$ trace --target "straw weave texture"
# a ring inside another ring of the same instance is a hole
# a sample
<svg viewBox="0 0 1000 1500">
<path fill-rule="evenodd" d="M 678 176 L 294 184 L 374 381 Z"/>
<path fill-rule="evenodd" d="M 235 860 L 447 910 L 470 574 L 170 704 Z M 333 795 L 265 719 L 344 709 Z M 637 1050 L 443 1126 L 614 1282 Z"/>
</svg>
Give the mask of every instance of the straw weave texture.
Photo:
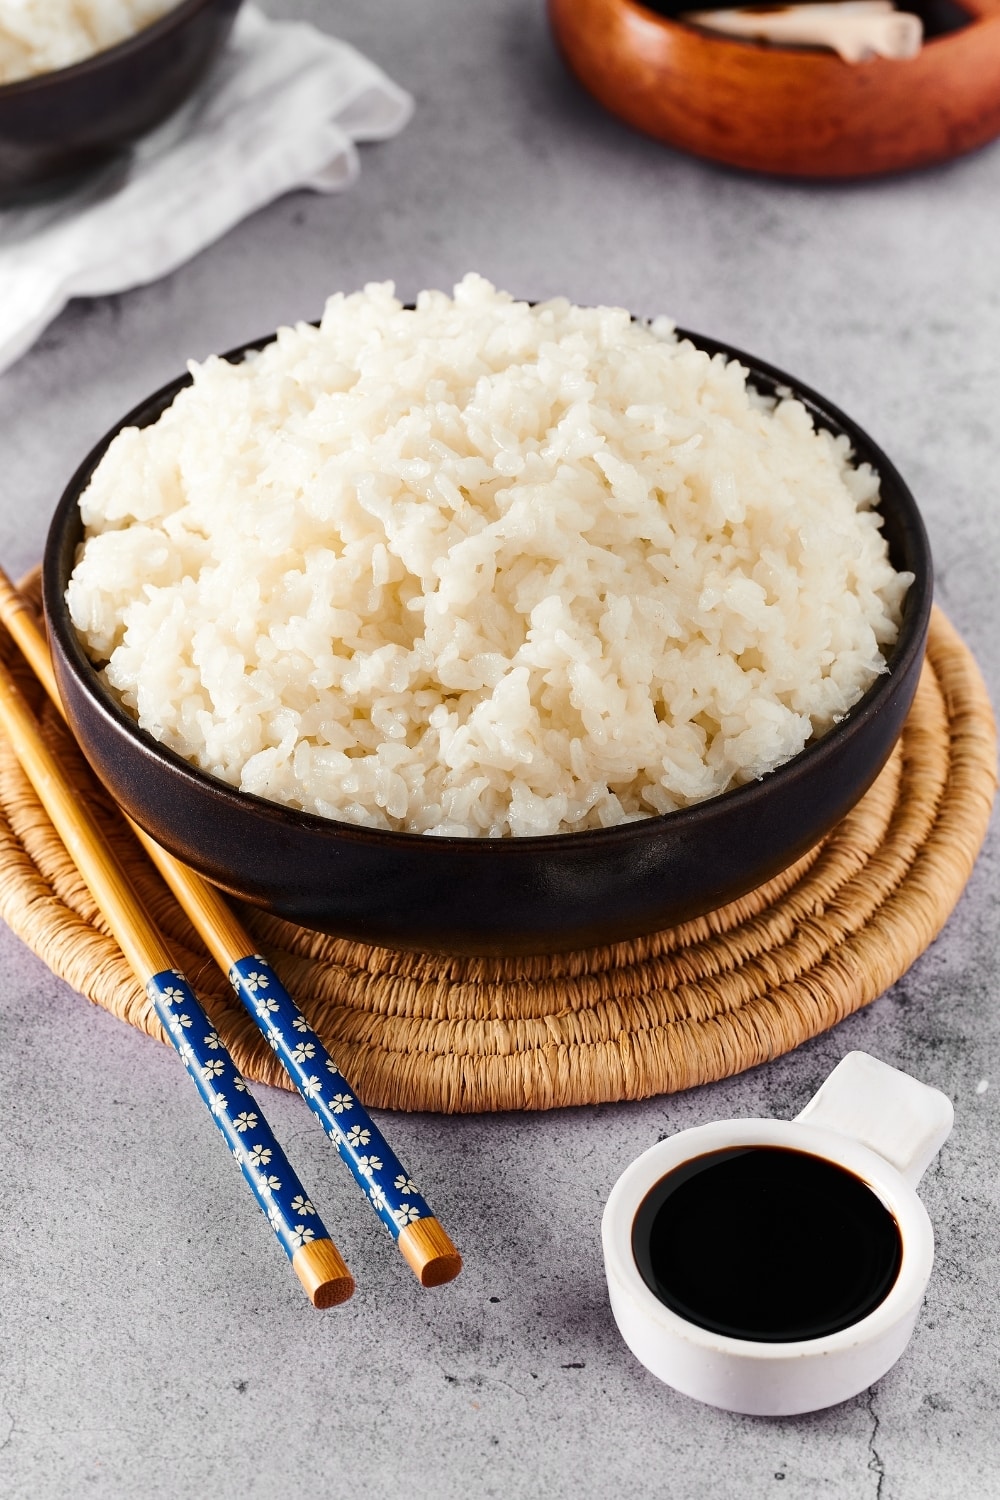
<svg viewBox="0 0 1000 1500">
<path fill-rule="evenodd" d="M 454 1112 L 531 1109 L 645 1097 L 719 1079 L 782 1054 L 875 999 L 897 980 L 938 934 L 959 899 L 983 840 L 996 787 L 996 737 L 990 705 L 975 661 L 946 618 L 935 609 L 922 681 L 900 743 L 872 789 L 831 836 L 777 879 L 706 917 L 634 941 L 549 957 L 491 959 L 403 953 L 325 937 L 244 908 L 250 930 L 366 1104 L 379 1107 Z M 161 1028 L 4 740 L 0 740 L 0 915 L 68 984 L 132 1025 L 163 1041 Z M 70 738 L 0 630 L 0 646 L 75 783 L 99 816 L 145 902 L 242 1070 L 254 1081 L 283 1085 L 280 1067 L 212 964 L 185 917 L 89 772 Z M 37 577 L 25 586 L 38 599 Z"/>
</svg>

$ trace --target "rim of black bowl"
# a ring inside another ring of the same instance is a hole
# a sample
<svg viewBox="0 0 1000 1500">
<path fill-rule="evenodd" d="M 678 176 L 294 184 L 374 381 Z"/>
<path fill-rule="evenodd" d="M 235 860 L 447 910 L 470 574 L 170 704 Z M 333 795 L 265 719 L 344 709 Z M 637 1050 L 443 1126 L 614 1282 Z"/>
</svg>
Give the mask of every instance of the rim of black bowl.
<svg viewBox="0 0 1000 1500">
<path fill-rule="evenodd" d="M 144 49 L 147 45 L 185 23 L 191 16 L 218 3 L 218 0 L 180 0 L 159 18 L 118 42 L 65 67 L 52 69 L 0 85 L 0 98 L 29 95 L 53 86 L 55 82 L 72 81 L 99 72 L 105 67 Z"/>
<path fill-rule="evenodd" d="M 143 729 L 118 704 L 85 653 L 70 619 L 64 596 L 83 528 L 77 503 L 113 439 L 124 427 L 151 425 L 193 379 L 189 372 L 172 380 L 134 407 L 97 443 L 72 476 L 55 510 L 47 539 L 43 568 L 43 599 L 48 626 L 72 668 L 106 718 L 146 751 L 153 749 L 177 775 L 238 807 L 248 806 L 305 830 L 338 834 L 367 842 L 407 842 L 486 849 L 495 855 L 529 846 L 553 848 L 563 843 L 630 841 L 637 831 L 668 823 L 676 830 L 694 832 L 705 814 L 739 802 L 747 806 L 773 793 L 775 786 L 828 757 L 879 712 L 890 681 L 923 649 L 933 598 L 933 570 L 928 538 L 915 499 L 893 463 L 860 426 L 825 398 L 775 366 L 711 338 L 679 328 L 675 335 L 710 355 L 720 355 L 745 367 L 749 382 L 764 395 L 792 396 L 805 406 L 816 426 L 849 438 L 854 463 L 868 462 L 879 476 L 880 494 L 889 487 L 900 525 L 904 556 L 893 559 L 896 569 L 916 574 L 905 596 L 900 631 L 883 671 L 842 720 L 787 761 L 765 775 L 684 808 L 601 828 L 544 835 L 438 835 L 381 829 L 325 817 L 243 791 L 195 767 Z M 275 341 L 276 332 L 218 356 L 233 364 Z"/>
</svg>

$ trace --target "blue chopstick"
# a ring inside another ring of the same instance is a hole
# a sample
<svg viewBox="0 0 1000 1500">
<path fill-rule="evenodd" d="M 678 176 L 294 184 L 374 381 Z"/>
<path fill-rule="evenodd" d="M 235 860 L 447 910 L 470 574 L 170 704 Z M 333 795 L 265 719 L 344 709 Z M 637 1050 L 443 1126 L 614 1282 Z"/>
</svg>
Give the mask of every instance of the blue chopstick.
<svg viewBox="0 0 1000 1500">
<path fill-rule="evenodd" d="M 256 1201 L 311 1297 L 316 1289 L 303 1276 L 297 1257 L 308 1265 L 316 1261 L 320 1243 L 333 1241 L 254 1097 L 188 982 L 177 969 L 168 969 L 151 976 L 144 986 L 169 1038 L 228 1145 Z M 322 1306 L 346 1299 L 354 1287 L 345 1265 L 334 1277 L 345 1285 L 328 1289 L 321 1297 Z M 300 1254 L 307 1247 L 314 1247 L 305 1257 Z"/>
<path fill-rule="evenodd" d="M 379 1218 L 413 1266 L 410 1242 L 428 1238 L 427 1233 L 412 1232 L 412 1226 L 423 1223 L 425 1231 L 431 1228 L 434 1242 L 432 1260 L 413 1268 L 426 1284 L 451 1279 L 461 1268 L 461 1260 L 415 1183 L 315 1032 L 264 957 L 256 953 L 232 962 L 228 976 L 239 998 L 279 1058 L 292 1081 L 327 1133 Z"/>
<path fill-rule="evenodd" d="M 238 1161 L 244 1175 L 314 1305 L 326 1307 L 351 1295 L 353 1280 L 243 1080 L 189 985 L 173 966 L 170 952 L 106 839 L 94 815 L 69 780 L 62 765 L 44 739 L 33 714 L 4 662 L 0 662 L 0 723 L 49 818 L 86 883 L 136 977 L 143 983 L 168 1035 Z M 0 613 L 6 622 L 12 613 L 16 625 L 26 616 L 7 577 L 0 571 Z"/>
</svg>

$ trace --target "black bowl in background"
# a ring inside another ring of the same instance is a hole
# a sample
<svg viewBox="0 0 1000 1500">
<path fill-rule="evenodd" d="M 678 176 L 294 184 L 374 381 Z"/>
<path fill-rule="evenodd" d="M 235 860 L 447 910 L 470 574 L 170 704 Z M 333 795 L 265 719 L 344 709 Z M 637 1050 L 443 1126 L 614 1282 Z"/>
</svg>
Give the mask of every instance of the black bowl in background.
<svg viewBox="0 0 1000 1500">
<path fill-rule="evenodd" d="M 870 462 L 881 478 L 881 511 L 893 564 L 916 575 L 906 598 L 900 635 L 884 673 L 840 724 L 771 774 L 690 808 L 608 829 L 539 837 L 461 839 L 379 831 L 317 817 L 243 793 L 194 768 L 149 736 L 120 708 L 83 652 L 65 606 L 65 592 L 83 530 L 77 502 L 112 438 L 123 426 L 153 423 L 191 378 L 185 374 L 136 407 L 99 443 L 73 476 L 55 512 L 46 547 L 42 588 L 55 669 L 70 723 L 93 770 L 132 819 L 175 855 L 232 895 L 305 926 L 390 947 L 487 954 L 547 952 L 627 939 L 694 917 L 740 896 L 788 866 L 835 826 L 873 782 L 898 738 L 913 697 L 922 665 L 932 599 L 932 567 L 927 538 L 915 501 L 895 467 L 857 425 L 816 394 L 770 366 L 701 336 L 687 334 L 700 348 L 739 359 L 763 394 L 792 390 L 819 426 L 848 437 L 858 461 Z M 225 356 L 234 361 L 271 340 L 264 339 Z"/>
<path fill-rule="evenodd" d="M 0 195 L 8 199 L 40 187 L 72 180 L 79 174 L 103 164 L 162 121 L 188 97 L 220 52 L 242 0 L 182 0 L 158 21 L 115 46 L 71 66 L 0 86 Z"/>
</svg>

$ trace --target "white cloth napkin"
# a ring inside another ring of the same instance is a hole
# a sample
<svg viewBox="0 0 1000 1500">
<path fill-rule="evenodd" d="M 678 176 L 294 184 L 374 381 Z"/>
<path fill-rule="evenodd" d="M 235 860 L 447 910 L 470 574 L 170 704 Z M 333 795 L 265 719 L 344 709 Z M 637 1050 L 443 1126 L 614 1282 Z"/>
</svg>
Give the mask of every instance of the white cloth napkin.
<svg viewBox="0 0 1000 1500">
<path fill-rule="evenodd" d="M 24 353 L 70 298 L 104 295 L 153 281 L 173 270 L 259 207 L 298 187 L 331 193 L 350 186 L 360 172 L 356 143 L 388 138 L 403 128 L 412 113 L 412 98 L 358 51 L 304 23 L 271 21 L 250 4 L 240 12 L 225 51 L 195 95 L 176 115 L 137 145 L 126 162 L 50 203 L 0 210 L 0 372 Z"/>
</svg>

